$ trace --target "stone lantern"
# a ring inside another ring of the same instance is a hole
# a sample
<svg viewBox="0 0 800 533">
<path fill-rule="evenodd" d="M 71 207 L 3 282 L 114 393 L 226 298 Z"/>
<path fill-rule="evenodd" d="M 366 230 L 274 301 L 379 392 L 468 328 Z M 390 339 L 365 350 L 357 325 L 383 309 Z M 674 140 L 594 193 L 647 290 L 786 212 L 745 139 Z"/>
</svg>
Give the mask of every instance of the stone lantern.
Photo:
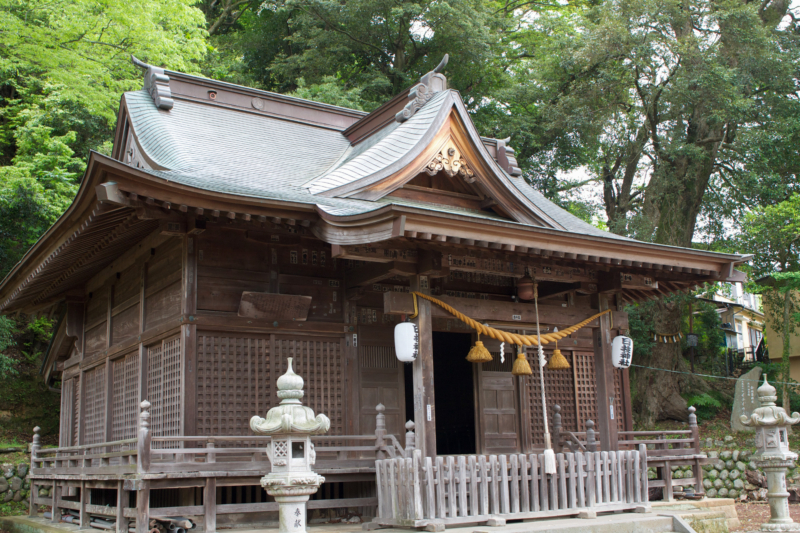
<svg viewBox="0 0 800 533">
<path fill-rule="evenodd" d="M 762 531 L 800 531 L 800 524 L 794 523 L 789 515 L 788 499 L 789 495 L 786 485 L 786 471 L 799 456 L 789 450 L 787 430 L 789 426 L 800 422 L 800 414 L 796 413 L 789 416 L 783 408 L 775 405 L 777 398 L 776 389 L 768 383 L 765 375 L 763 384 L 757 389 L 760 405 L 750 416 L 741 415 L 740 419 L 743 424 L 755 428 L 756 454 L 752 457 L 757 466 L 766 471 L 768 487 L 768 497 L 771 515 L 770 521 L 761 526 Z"/>
<path fill-rule="evenodd" d="M 315 494 L 325 479 L 312 471 L 316 456 L 310 435 L 323 434 L 330 429 L 330 420 L 323 413 L 315 416 L 313 410 L 302 405 L 300 401 L 304 394 L 304 380 L 292 370 L 292 358 L 288 358 L 288 368 L 285 374 L 277 380 L 278 396 L 282 401 L 278 406 L 269 410 L 265 419 L 255 416 L 250 419 L 250 428 L 257 434 L 271 435 L 272 439 L 267 448 L 267 455 L 271 463 L 272 471 L 261 479 L 261 486 L 279 503 L 279 533 L 306 533 L 306 504 L 311 494 Z"/>
</svg>

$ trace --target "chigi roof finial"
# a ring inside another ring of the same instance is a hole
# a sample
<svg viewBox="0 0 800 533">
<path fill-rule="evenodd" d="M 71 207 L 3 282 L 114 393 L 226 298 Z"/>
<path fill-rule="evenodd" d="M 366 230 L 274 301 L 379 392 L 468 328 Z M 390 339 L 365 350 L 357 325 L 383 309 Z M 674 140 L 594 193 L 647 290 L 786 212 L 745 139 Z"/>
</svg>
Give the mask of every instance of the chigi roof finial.
<svg viewBox="0 0 800 533">
<path fill-rule="evenodd" d="M 449 54 L 445 54 L 443 58 L 435 68 L 421 77 L 419 83 L 410 90 L 409 95 L 410 100 L 406 105 L 403 110 L 397 113 L 395 118 L 397 122 L 404 122 L 410 118 L 431 99 L 434 95 L 447 89 L 447 79 L 441 72 L 447 64 L 449 60 Z"/>
<path fill-rule="evenodd" d="M 173 108 L 174 102 L 171 96 L 171 92 L 169 84 L 170 79 L 164 72 L 163 68 L 153 66 L 146 63 L 131 55 L 132 63 L 136 66 L 145 70 L 144 81 L 144 89 L 148 91 L 157 108 L 165 110 L 169 110 Z"/>
</svg>

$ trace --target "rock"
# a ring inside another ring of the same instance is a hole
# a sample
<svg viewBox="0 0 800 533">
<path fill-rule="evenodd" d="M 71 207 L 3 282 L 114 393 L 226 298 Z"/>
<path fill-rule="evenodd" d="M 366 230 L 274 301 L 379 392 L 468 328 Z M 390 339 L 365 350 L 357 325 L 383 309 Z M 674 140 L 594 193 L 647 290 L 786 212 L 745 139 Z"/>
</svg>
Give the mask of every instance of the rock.
<svg viewBox="0 0 800 533">
<path fill-rule="evenodd" d="M 23 481 L 21 478 L 17 477 L 12 477 L 10 480 L 11 490 L 16 491 L 17 491 L 21 490 L 23 485 Z"/>
<path fill-rule="evenodd" d="M 741 479 L 735 479 L 733 482 L 733 487 L 738 490 L 742 490 L 745 488 L 744 483 Z"/>
<path fill-rule="evenodd" d="M 23 478 L 27 475 L 29 470 L 29 466 L 26 464 L 21 464 L 17 466 L 17 472 L 16 472 L 18 477 Z"/>
<path fill-rule="evenodd" d="M 733 480 L 732 480 L 729 479 L 724 481 L 725 488 L 730 489 L 734 488 L 733 487 Z"/>
<path fill-rule="evenodd" d="M 3 495 L 3 502 L 7 502 L 12 500 L 11 499 L 13 498 L 13 492 L 9 490 L 10 491 L 6 491 Z"/>
<path fill-rule="evenodd" d="M 30 489 L 31 483 L 29 479 L 24 480 L 23 489 Z"/>
<path fill-rule="evenodd" d="M 730 460 L 726 461 L 725 465 L 728 470 L 734 469 L 735 467 L 735 463 L 733 460 Z"/>
<path fill-rule="evenodd" d="M 740 493 L 738 497 L 739 501 L 742 502 L 746 502 L 748 498 L 748 495 L 745 493 Z"/>
<path fill-rule="evenodd" d="M 720 497 L 727 497 L 729 492 L 727 488 L 721 488 L 720 490 L 719 488 L 718 495 Z"/>
<path fill-rule="evenodd" d="M 800 487 L 794 485 L 790 485 L 792 486 L 787 487 L 787 492 L 790 494 L 788 499 L 789 503 L 796 503 L 800 502 Z"/>
<path fill-rule="evenodd" d="M 670 468 L 672 472 L 674 472 L 680 469 L 680 467 L 676 465 L 672 465 Z"/>
<path fill-rule="evenodd" d="M 751 454 L 747 451 L 741 451 L 739 456 L 739 460 L 743 461 L 747 461 Z"/>
<path fill-rule="evenodd" d="M 714 442 L 712 438 L 707 438 L 705 441 L 705 446 L 706 448 L 710 448 L 713 447 L 713 442 Z"/>
<path fill-rule="evenodd" d="M 713 487 L 713 483 L 709 478 L 708 480 L 707 478 L 703 480 L 703 487 L 706 489 L 710 489 Z"/>
<path fill-rule="evenodd" d="M 706 492 L 706 496 L 709 498 L 713 498 L 717 496 L 717 490 L 713 488 L 711 489 L 710 489 Z"/>
<path fill-rule="evenodd" d="M 738 479 L 741 475 L 741 472 L 738 470 L 734 469 L 729 472 L 729 474 L 730 478 L 734 480 Z"/>
<path fill-rule="evenodd" d="M 753 491 L 760 487 L 758 487 L 748 482 L 745 482 L 744 484 L 744 488 L 748 491 Z"/>
<path fill-rule="evenodd" d="M 766 501 L 767 499 L 768 490 L 766 488 L 762 488 L 755 491 L 754 491 L 757 495 L 757 500 L 762 501 Z"/>
<path fill-rule="evenodd" d="M 747 471 L 747 466 L 744 462 L 740 461 L 737 461 L 735 464 L 735 468 L 741 472 L 744 472 L 746 469 Z"/>
<path fill-rule="evenodd" d="M 719 472 L 715 469 L 713 469 L 707 472 L 707 477 L 713 480 L 719 477 Z"/>
<path fill-rule="evenodd" d="M 766 487 L 766 478 L 765 474 L 760 471 L 756 470 L 747 470 L 744 477 L 748 482 L 756 487 Z"/>
<path fill-rule="evenodd" d="M 731 491 L 730 489 L 727 495 L 730 498 L 737 498 L 739 494 L 739 491 L 732 489 Z"/>
<path fill-rule="evenodd" d="M 711 470 L 713 468 L 711 464 L 707 463 L 701 466 L 702 469 L 707 472 Z"/>
<path fill-rule="evenodd" d="M 7 491 L 9 487 L 9 483 L 4 477 L 0 477 L 0 493 Z"/>
<path fill-rule="evenodd" d="M 707 452 L 707 456 L 710 458 L 719 458 L 719 452 L 715 450 L 714 450 Z"/>
<path fill-rule="evenodd" d="M 7 479 L 9 479 L 14 476 L 15 472 L 15 468 L 13 464 L 9 464 L 7 463 L 2 465 L 2 470 L 3 476 Z"/>
<path fill-rule="evenodd" d="M 713 482 L 714 488 L 719 489 L 723 488 L 724 487 L 724 483 L 723 480 L 719 479 L 717 479 Z"/>
<path fill-rule="evenodd" d="M 725 470 L 722 470 L 719 475 L 719 478 L 723 480 L 727 480 L 729 477 L 729 471 Z"/>
<path fill-rule="evenodd" d="M 715 447 L 721 447 L 725 445 L 725 444 L 723 441 L 719 440 L 715 440 L 714 443 Z"/>
<path fill-rule="evenodd" d="M 15 491 L 13 495 L 13 501 L 18 502 L 19 502 L 23 500 L 23 496 L 21 491 Z"/>
<path fill-rule="evenodd" d="M 348 523 L 358 524 L 362 521 L 360 517 L 358 516 L 353 516 L 353 517 L 345 521 Z"/>
<path fill-rule="evenodd" d="M 740 451 L 738 450 L 734 450 L 732 453 L 732 457 L 731 457 L 733 461 L 738 461 L 740 453 Z"/>
<path fill-rule="evenodd" d="M 721 452 L 719 456 L 721 460 L 727 461 L 731 459 L 732 455 L 731 451 L 726 450 Z"/>
<path fill-rule="evenodd" d="M 748 464 L 749 469 L 754 471 L 758 470 L 758 468 L 755 462 L 751 460 Z"/>
<path fill-rule="evenodd" d="M 658 477 L 657 476 L 656 472 L 652 471 L 648 471 L 648 479 L 650 480 L 654 480 Z"/>
<path fill-rule="evenodd" d="M 724 441 L 727 443 L 729 443 L 733 441 L 734 440 L 733 436 L 729 435 L 727 435 L 724 437 Z"/>
<path fill-rule="evenodd" d="M 41 497 L 46 497 L 47 495 L 47 489 L 43 488 L 40 488 L 38 492 L 38 495 Z"/>
<path fill-rule="evenodd" d="M 683 479 L 684 477 L 684 473 L 682 470 L 678 470 L 678 471 L 673 472 L 673 478 L 676 479 Z"/>
</svg>

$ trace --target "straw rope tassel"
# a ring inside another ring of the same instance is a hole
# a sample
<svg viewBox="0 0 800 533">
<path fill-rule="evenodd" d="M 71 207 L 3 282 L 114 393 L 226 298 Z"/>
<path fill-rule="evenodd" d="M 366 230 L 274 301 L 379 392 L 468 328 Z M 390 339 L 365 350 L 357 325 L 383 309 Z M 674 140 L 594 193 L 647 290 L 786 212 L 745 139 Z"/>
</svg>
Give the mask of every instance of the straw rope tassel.
<svg viewBox="0 0 800 533">
<path fill-rule="evenodd" d="M 480 332 L 478 332 L 478 339 L 475 344 L 471 349 L 466 358 L 467 361 L 474 363 L 483 363 L 492 361 L 492 357 L 490 352 L 488 350 L 480 340 Z"/>
</svg>

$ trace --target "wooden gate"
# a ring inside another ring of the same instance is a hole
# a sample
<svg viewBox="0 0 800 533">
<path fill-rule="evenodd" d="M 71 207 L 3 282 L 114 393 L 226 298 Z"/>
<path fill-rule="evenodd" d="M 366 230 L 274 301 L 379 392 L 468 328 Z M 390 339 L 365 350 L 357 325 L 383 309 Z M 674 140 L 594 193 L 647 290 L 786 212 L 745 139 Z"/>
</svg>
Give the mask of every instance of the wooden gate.
<svg viewBox="0 0 800 533">
<path fill-rule="evenodd" d="M 387 432 L 394 435 L 402 435 L 406 432 L 404 428 L 405 406 L 404 381 L 401 366 L 395 355 L 393 346 L 387 345 L 361 345 L 359 349 L 359 369 L 360 373 L 359 432 L 367 434 L 374 433 L 376 416 L 375 405 L 382 404 L 386 409 L 384 413 Z"/>
<path fill-rule="evenodd" d="M 373 520 L 381 526 L 423 527 L 433 523 L 456 524 L 485 522 L 491 518 L 529 519 L 576 515 L 585 510 L 600 512 L 645 509 L 649 506 L 646 446 L 640 445 L 638 451 L 557 453 L 557 474 L 549 475 L 544 473 L 543 455 L 438 456 L 434 458 L 422 457 L 421 451 L 415 450 L 412 458 L 397 458 L 376 461 L 378 496 L 378 516 Z"/>
</svg>

